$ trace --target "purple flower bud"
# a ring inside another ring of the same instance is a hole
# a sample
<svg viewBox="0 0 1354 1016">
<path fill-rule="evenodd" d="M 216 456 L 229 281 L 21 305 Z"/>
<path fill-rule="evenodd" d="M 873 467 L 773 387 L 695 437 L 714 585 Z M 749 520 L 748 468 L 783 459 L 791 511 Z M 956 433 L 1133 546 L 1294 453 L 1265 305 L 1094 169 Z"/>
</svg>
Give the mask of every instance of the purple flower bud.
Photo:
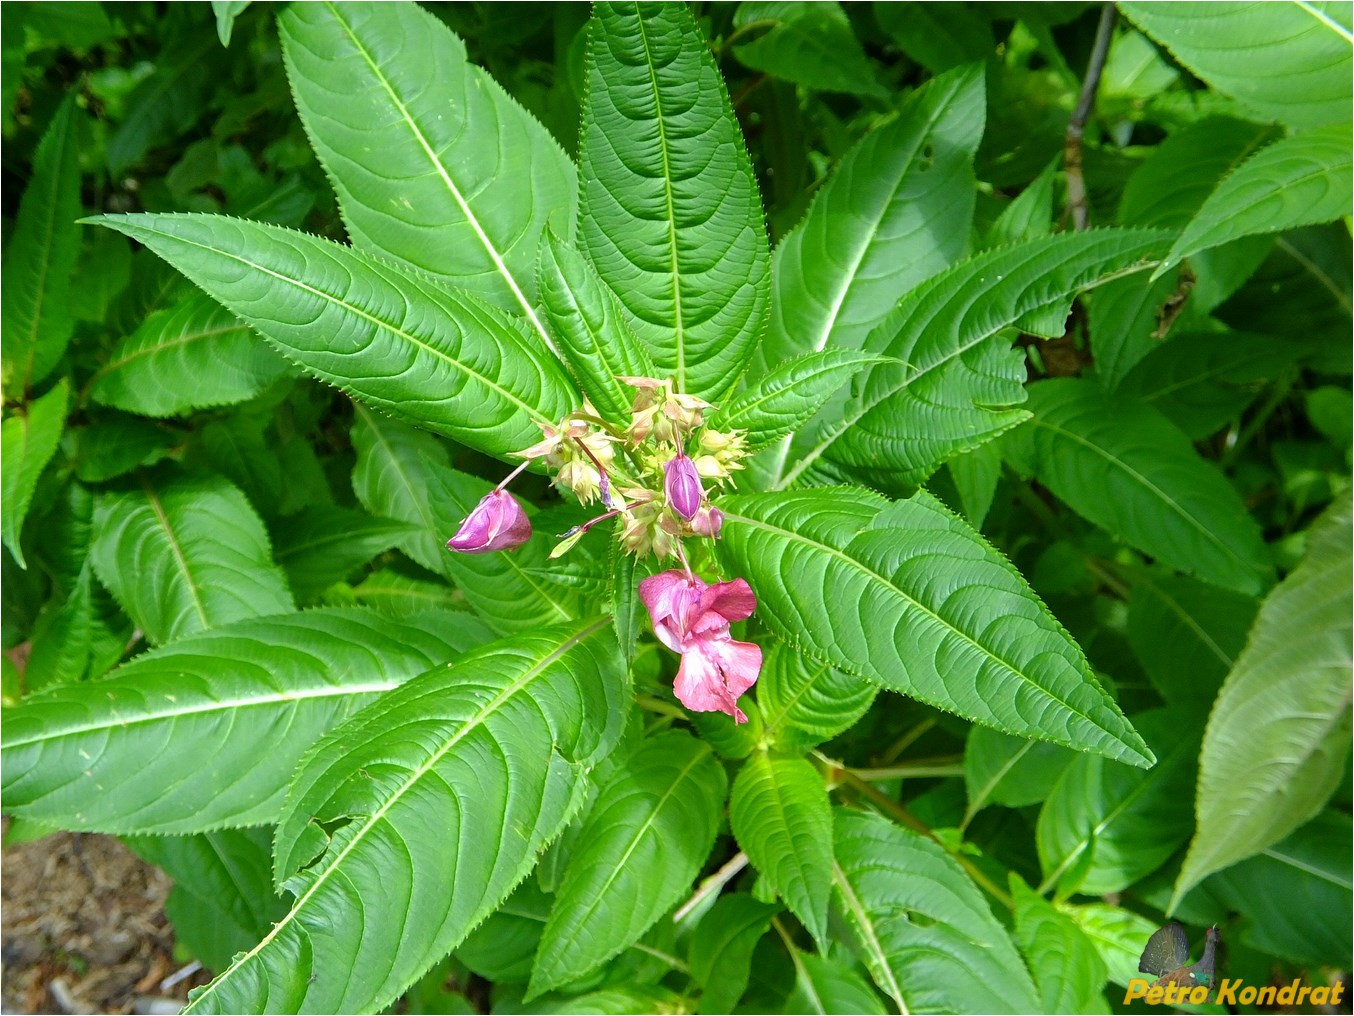
<svg viewBox="0 0 1354 1016">
<path fill-rule="evenodd" d="M 665 493 L 669 505 L 680 517 L 689 522 L 699 511 L 704 494 L 699 474 L 692 459 L 680 450 L 677 455 L 665 464 Z"/>
<path fill-rule="evenodd" d="M 515 548 L 526 542 L 532 534 L 531 524 L 519 502 L 504 490 L 497 488 L 485 496 L 460 526 L 447 545 L 450 550 L 466 553 L 482 553 Z"/>
<path fill-rule="evenodd" d="M 718 509 L 711 506 L 700 509 L 690 523 L 692 531 L 702 537 L 713 538 L 717 537 L 722 526 L 723 518 L 722 512 Z"/>
</svg>

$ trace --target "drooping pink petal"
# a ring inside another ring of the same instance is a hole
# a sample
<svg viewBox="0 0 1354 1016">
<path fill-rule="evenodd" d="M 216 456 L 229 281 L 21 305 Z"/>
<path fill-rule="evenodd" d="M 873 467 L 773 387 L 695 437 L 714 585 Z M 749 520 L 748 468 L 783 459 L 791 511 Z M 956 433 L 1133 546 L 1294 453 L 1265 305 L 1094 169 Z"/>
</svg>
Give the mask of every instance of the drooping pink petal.
<svg viewBox="0 0 1354 1016">
<path fill-rule="evenodd" d="M 748 719 L 735 701 L 756 682 L 762 663 L 762 651 L 754 644 L 736 641 L 725 635 L 693 639 L 682 661 L 674 687 L 677 698 L 694 711 L 722 711 L 733 717 L 739 724 Z"/>
<path fill-rule="evenodd" d="M 756 609 L 756 597 L 744 579 L 710 585 L 675 569 L 641 581 L 639 595 L 651 614 L 655 632 L 664 645 L 682 655 L 682 662 L 673 688 L 679 700 L 693 711 L 723 711 L 741 723 L 747 717 L 737 706 L 737 699 L 756 682 L 762 663 L 762 650 L 755 644 L 731 640 L 729 633 L 730 620 L 742 620 Z"/>
</svg>

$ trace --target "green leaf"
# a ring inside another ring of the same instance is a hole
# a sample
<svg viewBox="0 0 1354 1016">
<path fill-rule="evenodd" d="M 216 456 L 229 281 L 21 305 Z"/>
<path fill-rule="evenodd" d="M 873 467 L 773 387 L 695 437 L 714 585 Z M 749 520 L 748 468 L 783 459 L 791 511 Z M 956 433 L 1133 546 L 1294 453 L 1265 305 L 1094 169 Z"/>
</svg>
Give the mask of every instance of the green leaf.
<svg viewBox="0 0 1354 1016">
<path fill-rule="evenodd" d="M 140 489 L 100 494 L 95 507 L 95 539 L 90 554 L 97 575 L 152 643 L 157 644 L 233 621 L 293 610 L 295 605 L 281 570 L 273 563 L 266 530 L 241 492 L 222 477 L 174 478 L 167 475 L 157 478 L 143 477 Z"/>
<path fill-rule="evenodd" d="M 1163 708 L 1134 716 L 1134 724 L 1149 744 L 1159 749 L 1158 764 L 1149 771 L 1105 764 L 1102 758 L 1086 755 L 1075 757 L 1045 799 L 1037 825 L 1037 847 L 1046 887 L 1058 886 L 1062 891 L 1096 895 L 1123 890 L 1160 867 L 1192 835 L 1193 823 L 1187 788 L 1194 784 L 1202 717 Z"/>
<path fill-rule="evenodd" d="M 795 950 L 790 954 L 795 963 L 796 981 L 782 1011 L 788 1014 L 836 1014 L 884 1016 L 886 1010 L 870 985 L 850 969 L 819 955 L 804 953 Z"/>
<path fill-rule="evenodd" d="M 2 366 L 3 388 L 7 399 L 21 399 L 27 389 L 44 379 L 63 357 L 76 323 L 70 311 L 71 280 L 78 260 L 80 232 L 76 222 L 81 213 L 81 177 L 78 152 L 76 92 L 71 92 L 56 112 L 33 157 L 31 178 L 25 188 L 6 248 L 0 297 L 0 328 L 4 335 Z"/>
<path fill-rule="evenodd" d="M 0 459 L 4 460 L 0 522 L 4 546 L 10 550 L 20 567 L 27 568 L 21 545 L 22 529 L 40 477 L 58 448 L 64 429 L 70 390 L 69 380 L 65 378 L 42 396 L 19 408 L 0 424 Z"/>
<path fill-rule="evenodd" d="M 606 286 L 585 256 L 551 233 L 541 248 L 538 275 L 542 301 L 562 354 L 584 389 L 604 417 L 618 424 L 629 424 L 636 390 L 621 381 L 621 377 L 655 377 L 656 370 L 646 351 L 635 336 L 615 294 Z"/>
<path fill-rule="evenodd" d="M 178 434 L 150 420 L 116 413 L 101 414 L 93 424 L 78 431 L 75 474 L 84 483 L 101 483 L 124 475 L 140 465 L 150 465 L 168 456 Z"/>
<path fill-rule="evenodd" d="M 795 648 L 777 640 L 764 647 L 763 668 L 756 686 L 757 702 L 767 733 L 778 747 L 791 752 L 801 752 L 850 728 L 867 712 L 876 695 L 876 688 L 860 678 L 803 655 Z"/>
<path fill-rule="evenodd" d="M 538 341 L 549 342 L 536 312 L 533 272 L 542 234 L 548 223 L 565 236 L 572 229 L 577 192 L 575 167 L 547 131 L 480 68 L 467 63 L 464 44 L 437 17 L 413 4 L 323 4 L 289 7 L 280 18 L 280 31 L 297 108 L 312 144 L 333 181 L 353 245 L 467 290 L 505 310 L 524 315 Z"/>
<path fill-rule="evenodd" d="M 1128 0 L 1120 8 L 1142 30 L 1166 46 L 1180 63 L 1219 92 L 1231 96 L 1266 120 L 1273 119 L 1295 128 L 1349 122 L 1352 90 L 1351 41 L 1348 3 L 1326 2 L 1257 6 L 1243 2 L 1183 2 L 1164 5 Z"/>
<path fill-rule="evenodd" d="M 1347 964 L 1354 944 L 1347 917 L 1354 905 L 1354 885 L 1351 881 L 1351 816 L 1332 808 L 1323 812 L 1277 844 L 1210 877 L 1206 886 L 1249 920 L 1243 939 L 1253 948 L 1302 964 L 1337 966 Z"/>
<path fill-rule="evenodd" d="M 30 692 L 78 681 L 85 675 L 89 662 L 93 627 L 92 584 L 92 568 L 86 563 L 66 594 L 54 596 L 38 617 L 30 637 L 30 651 L 24 670 L 24 684 Z"/>
<path fill-rule="evenodd" d="M 796 464 L 779 481 L 786 488 L 826 456 L 834 466 L 856 471 L 867 483 L 905 485 L 921 481 L 944 460 L 978 445 L 1028 417 L 1017 405 L 1024 400 L 1025 358 L 1002 332 L 1032 313 L 1056 306 L 1066 311 L 1074 294 L 1115 276 L 1149 267 L 1149 259 L 1163 249 L 1169 234 L 1145 230 L 1092 230 L 1035 239 L 1012 247 L 984 252 L 914 287 L 873 331 L 865 348 L 902 362 L 878 364 L 866 371 L 841 412 L 811 422 L 791 448 L 790 459 Z"/>
<path fill-rule="evenodd" d="M 218 37 L 223 47 L 229 47 L 235 20 L 250 6 L 250 0 L 212 0 L 212 6 L 216 19 L 216 24 Z"/>
<path fill-rule="evenodd" d="M 374 698 L 485 639 L 486 629 L 467 615 L 458 627 L 429 631 L 363 610 L 325 609 L 266 619 L 252 619 L 186 637 L 135 658 L 104 680 L 34 695 L 4 714 L 4 793 L 7 810 L 66 827 L 93 831 L 177 833 L 274 821 L 288 780 L 303 752 L 321 735 Z"/>
<path fill-rule="evenodd" d="M 1052 162 L 1005 207 L 989 229 L 984 247 L 991 248 L 1053 234 L 1054 185 L 1061 165 L 1061 156 Z"/>
<path fill-rule="evenodd" d="M 448 583 L 417 578 L 389 569 L 383 569 L 372 573 L 351 590 L 351 596 L 358 603 L 388 616 L 401 617 L 432 610 L 465 609 L 465 601 Z"/>
<path fill-rule="evenodd" d="M 1209 706 L 1244 645 L 1259 606 L 1255 598 L 1220 589 L 1186 577 L 1144 573 L 1135 578 L 1129 604 L 1126 637 L 1146 673 L 1163 698 L 1174 705 Z"/>
<path fill-rule="evenodd" d="M 734 18 L 734 28 L 740 30 L 759 27 L 767 29 L 752 41 L 736 45 L 732 52 L 745 66 L 812 89 L 877 97 L 887 95 L 839 3 L 833 2 L 806 4 L 773 0 L 746 0 L 738 5 Z"/>
<path fill-rule="evenodd" d="M 907 501 L 893 502 L 861 490 L 844 488 L 722 498 L 725 525 L 719 551 L 733 573 L 747 576 L 759 599 L 758 618 L 777 635 L 830 665 L 996 729 L 1097 752 L 1134 765 L 1151 765 L 1152 755 L 1096 681 L 1078 647 L 1050 615 L 1016 570 L 974 531 L 923 491 Z"/>
<path fill-rule="evenodd" d="M 1010 885 L 1014 908 L 1015 927 L 1014 938 L 1033 974 L 1042 1010 L 1049 1013 L 1091 1013 L 1108 977 L 1108 969 L 1093 944 L 1070 917 L 1059 911 L 1028 887 L 1018 875 L 1010 873 Z"/>
<path fill-rule="evenodd" d="M 388 519 L 373 517 L 363 512 L 331 506 L 306 508 L 280 521 L 274 528 L 275 560 L 286 571 L 291 589 L 302 602 L 310 602 L 331 585 L 345 578 L 379 554 L 391 548 L 404 536 L 416 531 L 414 526 Z"/>
<path fill-rule="evenodd" d="M 1152 149 L 1124 186 L 1117 214 L 1117 222 L 1154 225 L 1179 231 L 1185 227 L 1220 181 L 1277 134 L 1276 128 L 1222 116 L 1211 116 L 1172 133 Z"/>
<path fill-rule="evenodd" d="M 834 880 L 841 912 L 851 933 L 852 945 L 881 989 L 898 1003 L 902 1012 L 1040 1012 L 1033 984 L 1006 930 L 995 920 L 984 897 L 942 847 L 879 816 L 840 810 L 836 817 Z"/>
<path fill-rule="evenodd" d="M 428 475 L 431 469 L 449 469 L 450 456 L 445 444 L 433 435 L 422 432 L 367 409 L 359 403 L 354 405 L 354 418 L 350 438 L 356 457 L 352 478 L 352 486 L 357 499 L 372 515 L 407 522 L 416 530 L 402 537 L 396 544 L 403 552 L 423 567 L 439 574 L 449 574 L 451 556 L 444 546 L 456 529 L 446 531 L 446 523 L 430 497 Z"/>
<path fill-rule="evenodd" d="M 974 727 L 969 733 L 964 754 L 965 782 L 969 800 L 968 815 L 975 814 L 989 803 L 1010 807 L 1024 807 L 1044 800 L 1063 772 L 1076 757 L 1066 749 L 1046 742 L 1017 738 L 985 727 Z"/>
<path fill-rule="evenodd" d="M 358 455 L 352 481 L 359 501 L 372 513 L 412 524 L 416 529 L 397 544 L 419 564 L 451 578 L 474 609 L 499 632 L 529 630 L 545 623 L 558 623 L 577 616 L 579 593 L 549 579 L 562 571 L 545 567 L 552 534 L 540 532 L 515 552 L 478 555 L 453 554 L 444 545 L 492 485 L 487 481 L 450 469 L 447 447 L 435 438 L 383 417 L 358 405 L 351 439 Z"/>
<path fill-rule="evenodd" d="M 522 449 L 540 439 L 540 423 L 556 424 L 578 401 L 557 360 L 514 320 L 475 297 L 426 278 L 404 272 L 364 252 L 284 228 L 212 215 L 142 214 L 91 218 L 149 246 L 313 375 L 384 411 L 450 436 L 490 455 Z"/>
<path fill-rule="evenodd" d="M 1089 381 L 1062 378 L 1039 382 L 1030 387 L 1028 407 L 1034 417 L 1007 441 L 1008 456 L 1023 472 L 1030 472 L 1078 514 L 1159 561 L 1241 593 L 1258 593 L 1270 576 L 1268 557 L 1259 529 L 1235 490 L 1215 466 L 1201 458 L 1187 438 L 1154 409 L 1131 400 L 1109 396 Z"/>
<path fill-rule="evenodd" d="M 990 23 L 977 9 L 966 4 L 941 4 L 914 2 L 893 2 L 873 3 L 872 9 L 881 28 L 891 36 L 908 56 L 937 75 L 960 64 L 985 60 L 995 53 L 996 45 Z"/>
<path fill-rule="evenodd" d="M 274 895 L 271 880 L 271 837 L 268 829 L 219 830 L 192 836 L 153 837 L 145 836 L 123 838 L 125 843 L 144 859 L 160 867 L 174 879 L 174 887 L 164 907 L 173 928 L 176 941 L 212 970 L 226 969 L 233 955 L 250 947 L 287 911 L 283 901 Z"/>
<path fill-rule="evenodd" d="M 195 293 L 168 309 L 155 311 L 130 335 L 120 341 L 90 381 L 90 396 L 95 402 L 146 416 L 165 417 L 202 408 L 239 403 L 253 398 L 287 369 L 287 363 L 240 320 L 205 294 Z"/>
<path fill-rule="evenodd" d="M 1334 220 L 1354 212 L 1350 194 L 1354 189 L 1354 135 L 1348 122 L 1283 138 L 1254 154 L 1221 182 L 1202 205 L 1176 241 L 1162 266 L 1156 270 L 1158 275 L 1179 260 L 1243 236 L 1274 232 Z"/>
<path fill-rule="evenodd" d="M 1180 335 L 1149 353 L 1120 383 L 1117 390 L 1122 396 L 1152 405 L 1196 441 L 1214 433 L 1236 417 L 1261 393 L 1260 380 L 1275 377 L 1293 360 L 1295 351 L 1290 343 L 1276 343 L 1272 336 L 1225 331 L 1212 333 L 1194 332 Z"/>
<path fill-rule="evenodd" d="M 527 982 L 553 898 L 537 887 L 537 879 L 531 878 L 523 882 L 504 903 L 468 936 L 456 950 L 455 957 L 476 974 L 494 982 Z"/>
<path fill-rule="evenodd" d="M 262 941 L 191 999 L 186 1012 L 380 1011 L 501 904 L 584 800 L 588 770 L 611 751 L 621 731 L 626 675 L 605 617 L 492 644 L 389 692 L 324 739 L 303 760 L 290 790 L 276 840 L 275 879 L 297 897 L 291 910 Z M 360 907 L 361 920 L 335 923 L 334 913 Z"/>
<path fill-rule="evenodd" d="M 999 448 L 992 441 L 950 459 L 946 464 L 949 475 L 955 486 L 963 512 L 975 529 L 980 529 L 992 505 L 1002 470 L 1002 460 Z"/>
<path fill-rule="evenodd" d="M 1180 271 L 1176 270 L 1151 281 L 1142 276 L 1114 280 L 1101 288 L 1087 304 L 1087 325 L 1095 367 L 1095 376 L 1106 389 L 1114 390 L 1126 374 L 1168 336 L 1170 322 L 1166 316 L 1166 309 L 1173 301 L 1188 298 L 1189 289 L 1180 287 Z"/>
<path fill-rule="evenodd" d="M 1351 500 L 1347 491 L 1311 526 L 1305 560 L 1265 598 L 1246 645 L 1224 683 L 1208 723 L 1200 759 L 1197 805 L 1198 829 L 1177 881 L 1176 898 L 1205 876 L 1273 845 L 1319 812 L 1340 783 L 1348 768 L 1349 734 L 1351 611 Z"/>
<path fill-rule="evenodd" d="M 752 754 L 743 765 L 733 787 L 730 800 L 730 824 L 737 840 L 752 864 L 821 945 L 827 942 L 827 917 L 831 891 L 832 813 L 822 775 L 807 761 L 796 756 L 774 755 L 763 750 Z"/>
<path fill-rule="evenodd" d="M 858 350 L 906 292 L 952 263 L 964 252 L 973 217 L 973 158 L 983 131 L 985 109 L 983 75 L 976 65 L 945 74 L 911 93 L 898 115 L 852 148 L 816 196 L 804 220 L 787 235 L 774 254 L 771 324 L 762 355 L 766 366 L 786 357 L 835 347 Z"/>
<path fill-rule="evenodd" d="M 769 254 L 760 198 L 747 153 L 721 77 L 699 28 L 685 4 L 599 3 L 592 21 L 580 153 L 581 192 L 579 234 L 598 272 L 630 313 L 632 324 L 661 372 L 672 375 L 678 389 L 717 402 L 742 373 L 764 327 L 769 295 Z"/>
<path fill-rule="evenodd" d="M 1158 929 L 1158 925 L 1138 914 L 1109 904 L 1096 903 L 1078 906 L 1063 905 L 1059 909 L 1071 917 L 1095 946 L 1109 972 L 1110 981 L 1126 988 L 1132 979 L 1141 979 L 1143 975 L 1138 969 L 1141 955 L 1151 935 Z"/>
<path fill-rule="evenodd" d="M 882 362 L 886 358 L 849 349 L 827 348 L 790 359 L 766 373 L 719 409 L 710 421 L 710 425 L 722 431 L 737 429 L 746 430 L 748 449 L 761 448 L 789 435 L 814 416 L 835 392 L 865 366 Z"/>
<path fill-rule="evenodd" d="M 712 848 L 727 789 L 727 777 L 707 745 L 678 730 L 648 738 L 603 786 L 584 823 L 578 847 L 570 859 L 542 939 L 528 993 L 528 998 L 586 975 L 634 942 L 687 892 Z"/>
<path fill-rule="evenodd" d="M 771 920 L 779 908 L 739 892 L 721 895 L 692 933 L 689 959 L 692 976 L 703 988 L 698 1011 L 703 1014 L 731 1013 L 748 985 L 754 948 L 769 928 Z M 826 862 L 831 863 L 830 837 Z"/>
</svg>

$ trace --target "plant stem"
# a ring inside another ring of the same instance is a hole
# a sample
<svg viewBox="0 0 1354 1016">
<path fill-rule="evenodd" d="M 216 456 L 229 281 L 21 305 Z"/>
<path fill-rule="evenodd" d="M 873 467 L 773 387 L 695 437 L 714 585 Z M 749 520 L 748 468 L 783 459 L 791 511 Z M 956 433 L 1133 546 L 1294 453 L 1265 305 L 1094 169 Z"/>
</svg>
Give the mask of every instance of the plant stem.
<svg viewBox="0 0 1354 1016">
<path fill-rule="evenodd" d="M 1112 2 L 1106 2 L 1103 6 L 1095 40 L 1077 105 L 1068 123 L 1065 137 L 1064 164 L 1068 193 L 1067 205 L 1075 231 L 1085 231 L 1089 226 L 1089 213 L 1086 188 L 1083 172 L 1082 145 L 1085 126 L 1092 110 L 1106 59 L 1118 10 Z"/>
<path fill-rule="evenodd" d="M 696 891 L 673 915 L 673 923 L 679 923 L 706 898 L 713 893 L 717 893 L 722 887 L 742 870 L 749 862 L 747 855 L 740 851 L 717 871 L 702 882 Z"/>
<path fill-rule="evenodd" d="M 864 780 L 873 781 L 896 779 L 945 777 L 963 775 L 962 755 L 952 755 L 930 759 L 925 759 L 890 767 L 846 769 Z"/>
</svg>

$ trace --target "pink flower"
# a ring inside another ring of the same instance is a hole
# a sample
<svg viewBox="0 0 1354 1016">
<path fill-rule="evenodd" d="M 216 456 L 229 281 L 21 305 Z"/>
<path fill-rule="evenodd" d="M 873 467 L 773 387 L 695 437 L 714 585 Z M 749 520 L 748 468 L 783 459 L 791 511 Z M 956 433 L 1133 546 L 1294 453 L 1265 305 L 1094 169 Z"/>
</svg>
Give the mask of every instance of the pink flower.
<svg viewBox="0 0 1354 1016">
<path fill-rule="evenodd" d="M 665 492 L 669 506 L 685 521 L 690 522 L 699 510 L 704 494 L 699 475 L 692 459 L 680 450 L 677 455 L 665 463 Z"/>
<path fill-rule="evenodd" d="M 460 526 L 457 532 L 447 543 L 449 549 L 465 553 L 482 553 L 515 548 L 526 542 L 532 534 L 531 524 L 519 502 L 504 490 L 496 489 L 485 496 Z"/>
<path fill-rule="evenodd" d="M 639 594 L 650 613 L 658 640 L 683 657 L 673 689 L 681 702 L 693 711 L 723 711 L 740 723 L 748 720 L 735 701 L 756 682 L 762 663 L 762 651 L 758 645 L 732 640 L 728 629 L 731 622 L 748 618 L 756 608 L 756 598 L 747 582 L 741 578 L 711 585 L 675 569 L 646 579 L 639 584 Z"/>
</svg>

